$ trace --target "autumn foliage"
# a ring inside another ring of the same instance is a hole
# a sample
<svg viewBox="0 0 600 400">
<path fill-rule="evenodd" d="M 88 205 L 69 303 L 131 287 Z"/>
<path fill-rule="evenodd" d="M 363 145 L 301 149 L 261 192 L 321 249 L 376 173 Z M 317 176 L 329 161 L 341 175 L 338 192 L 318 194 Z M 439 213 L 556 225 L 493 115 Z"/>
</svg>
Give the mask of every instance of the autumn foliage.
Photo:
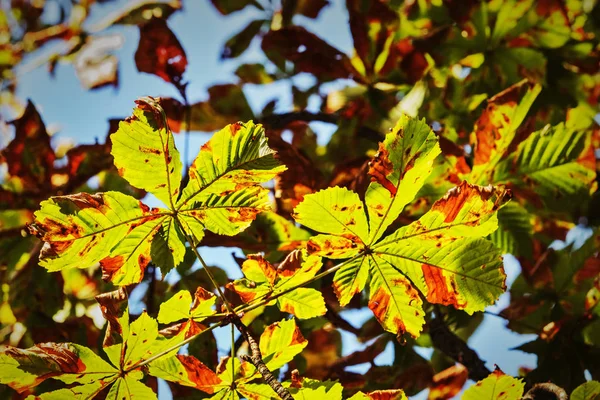
<svg viewBox="0 0 600 400">
<path fill-rule="evenodd" d="M 598 192 L 600 61 L 600 5 L 570 0 L 420 1 L 346 0 L 345 10 L 354 50 L 347 54 L 309 30 L 303 22 L 317 23 L 332 5 L 327 0 L 212 0 L 210 5 L 226 22 L 230 14 L 259 15 L 224 43 L 220 58 L 233 61 L 254 46 L 262 63 L 237 63 L 237 81 L 208 87 L 206 100 L 195 102 L 186 77 L 189 54 L 199 50 L 179 39 L 168 20 L 175 13 L 186 13 L 180 1 L 136 0 L 122 4 L 103 17 L 94 16 L 94 1 L 73 2 L 55 24 L 42 17 L 44 2 L 16 1 L 0 13 L 2 105 L 17 117 L 2 123 L 9 137 L 0 153 L 0 275 L 3 293 L 0 306 L 0 397 L 18 399 L 157 399 L 159 380 L 166 381 L 174 398 L 249 399 L 405 399 L 418 393 L 431 399 L 477 399 L 564 398 L 591 400 L 600 397 L 600 200 Z M 119 29 L 139 29 L 139 44 L 133 56 L 138 72 L 152 74 L 173 86 L 178 98 L 140 92 L 127 118 L 111 120 L 106 139 L 59 149 L 34 102 L 18 99 L 19 68 L 47 42 L 63 41 L 63 50 L 44 61 L 51 73 L 59 62 L 71 63 L 84 89 L 118 86 L 118 59 L 112 52 L 123 44 Z M 486 314 L 506 321 L 506 331 L 529 336 L 514 350 L 537 355 L 536 366 L 523 367 L 512 377 L 501 370 L 518 368 L 481 359 L 468 342 Z M 244 87 L 270 88 L 276 81 L 291 89 L 292 108 L 283 112 L 272 101 L 259 110 L 251 109 Z M 227 258 L 235 249 L 236 275 L 204 261 L 206 247 L 224 247 Z M 176 146 L 176 135 L 188 136 L 207 131 L 212 136 L 198 149 Z M 497 314 L 488 310 L 506 292 L 508 306 Z M 358 350 L 345 352 L 341 334 L 350 335 Z M 230 339 L 228 352 L 216 345 L 219 331 Z M 297 75 L 312 79 L 308 89 L 296 86 Z M 391 366 L 374 362 L 381 353 L 391 355 Z M 329 139 L 314 121 L 335 127 Z M 371 312 L 365 323 L 352 319 L 362 311 Z M 517 271 L 507 281 L 507 259 Z"/>
</svg>

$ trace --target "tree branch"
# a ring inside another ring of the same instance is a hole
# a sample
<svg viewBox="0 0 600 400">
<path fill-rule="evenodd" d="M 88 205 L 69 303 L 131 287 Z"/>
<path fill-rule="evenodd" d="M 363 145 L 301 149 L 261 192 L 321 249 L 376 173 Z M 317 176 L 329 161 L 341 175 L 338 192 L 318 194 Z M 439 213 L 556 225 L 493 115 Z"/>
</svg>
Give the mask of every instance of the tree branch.
<svg viewBox="0 0 600 400">
<path fill-rule="evenodd" d="M 434 346 L 448 356 L 458 362 L 462 364 L 468 369 L 470 378 L 476 381 L 486 378 L 491 372 L 485 365 L 484 361 L 481 360 L 476 352 L 467 345 L 468 344 L 451 331 L 446 325 L 441 314 L 436 311 L 436 317 L 429 322 L 429 332 Z"/>
<path fill-rule="evenodd" d="M 263 361 L 259 346 L 255 339 L 253 338 L 248 329 L 237 315 L 231 314 L 230 320 L 237 328 L 246 340 L 248 343 L 251 351 L 251 355 L 244 355 L 239 358 L 249 362 L 255 366 L 265 381 L 275 392 L 282 400 L 293 400 L 292 396 L 287 389 L 283 387 L 281 383 L 276 378 Z"/>
<path fill-rule="evenodd" d="M 289 124 L 296 121 L 311 122 L 323 122 L 337 125 L 342 118 L 339 114 L 329 114 L 321 112 L 314 113 L 304 110 L 302 111 L 290 112 L 286 113 L 265 115 L 261 118 L 260 122 L 271 129 L 284 129 Z M 357 132 L 359 136 L 377 142 L 383 138 L 382 134 L 376 130 L 363 125 L 358 127 Z"/>
</svg>

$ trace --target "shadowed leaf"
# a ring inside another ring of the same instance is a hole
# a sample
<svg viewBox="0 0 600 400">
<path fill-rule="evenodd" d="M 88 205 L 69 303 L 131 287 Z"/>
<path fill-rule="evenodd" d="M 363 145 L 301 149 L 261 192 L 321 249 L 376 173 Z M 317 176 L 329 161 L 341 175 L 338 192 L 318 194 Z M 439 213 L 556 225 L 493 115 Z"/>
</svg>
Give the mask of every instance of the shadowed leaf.
<svg viewBox="0 0 600 400">
<path fill-rule="evenodd" d="M 140 39 L 138 47 L 135 54 L 135 60 L 138 71 L 156 75 L 166 81 L 176 85 L 181 83 L 183 74 L 187 66 L 187 58 L 185 52 L 177 38 L 167 25 L 165 19 L 155 18 L 149 22 L 140 27 Z"/>
</svg>

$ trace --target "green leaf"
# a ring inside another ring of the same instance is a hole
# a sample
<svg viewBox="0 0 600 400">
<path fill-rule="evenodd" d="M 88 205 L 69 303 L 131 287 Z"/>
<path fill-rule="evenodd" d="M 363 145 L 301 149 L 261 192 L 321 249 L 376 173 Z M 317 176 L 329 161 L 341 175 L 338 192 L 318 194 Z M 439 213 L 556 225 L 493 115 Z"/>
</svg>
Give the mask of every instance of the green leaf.
<svg viewBox="0 0 600 400">
<path fill-rule="evenodd" d="M 326 305 L 322 294 L 318 290 L 310 288 L 298 288 L 282 296 L 277 299 L 277 306 L 281 311 L 290 313 L 300 319 L 308 319 L 326 314 Z"/>
<path fill-rule="evenodd" d="M 520 126 L 541 89 L 540 85 L 535 85 L 527 81 L 523 80 L 489 99 L 487 106 L 475 124 L 474 132 L 472 136 L 476 138 L 473 151 L 474 155 L 473 168 L 469 181 L 478 184 L 486 184 L 493 181 L 495 166 L 504 158 L 515 138 L 518 127 Z"/>
<path fill-rule="evenodd" d="M 366 202 L 371 230 L 368 243 L 372 244 L 380 238 L 391 223 L 395 221 L 407 204 L 412 201 L 425 182 L 432 170 L 434 161 L 441 151 L 439 147 L 437 138 L 429 126 L 422 120 L 412 119 L 405 115 L 400 118 L 392 132 L 387 134 L 384 142 L 380 143 L 379 150 L 375 158 L 370 164 L 369 172 L 373 181 L 368 187 L 366 195 Z"/>
<path fill-rule="evenodd" d="M 118 378 L 111 388 L 106 398 L 108 400 L 156 400 L 157 396 L 152 389 L 139 381 L 143 375 L 139 370 L 135 372 L 129 373 L 123 377 Z"/>
<path fill-rule="evenodd" d="M 268 297 L 291 288 L 298 286 L 314 277 L 322 265 L 320 257 L 313 255 L 309 256 L 305 253 L 296 250 L 288 255 L 285 260 L 276 267 L 259 255 L 249 255 L 247 260 L 243 263 L 242 268 L 245 278 L 236 280 L 226 286 L 237 293 L 245 303 Z M 306 319 L 324 315 L 327 311 L 322 294 L 317 290 L 310 288 L 297 288 L 279 297 L 275 302 L 281 311 L 288 312 L 301 319 Z"/>
<path fill-rule="evenodd" d="M 181 385 L 193 387 L 209 394 L 215 393 L 215 388 L 223 382 L 214 372 L 194 357 L 183 355 L 178 355 L 174 357 L 160 358 L 150 363 L 148 373 L 153 376 L 177 383 Z"/>
<path fill-rule="evenodd" d="M 136 100 L 137 106 L 134 110 L 133 115 L 124 121 L 120 122 L 118 131 L 111 135 L 112 147 L 111 152 L 120 175 L 126 179 L 133 186 L 153 194 L 165 204 L 172 207 L 179 193 L 182 176 L 181 174 L 182 166 L 179 153 L 174 144 L 173 135 L 168 126 L 165 112 L 157 101 L 150 97 L 144 97 Z"/>
<path fill-rule="evenodd" d="M 255 400 L 276 400 L 280 398 L 275 392 L 269 385 L 265 384 L 244 384 L 237 387 L 237 392 L 243 396 L 248 399 Z"/>
<path fill-rule="evenodd" d="M 163 277 L 174 268 L 183 262 L 186 253 L 185 238 L 181 229 L 177 223 L 172 217 L 164 220 L 160 229 L 152 242 L 150 255 L 154 264 L 160 267 Z"/>
<path fill-rule="evenodd" d="M 406 400 L 408 399 L 404 393 L 404 391 L 399 389 L 395 389 L 393 390 L 379 390 L 367 393 L 359 392 L 353 396 L 348 400 Z"/>
<path fill-rule="evenodd" d="M 27 397 L 27 400 L 57 400 L 70 399 L 83 400 L 92 399 L 106 387 L 108 383 L 113 381 L 108 382 L 99 380 L 89 384 L 79 385 L 68 388 L 56 390 L 51 392 L 43 393 L 38 396 L 31 395 Z"/>
<path fill-rule="evenodd" d="M 117 284 L 127 284 L 140 281 L 144 270 L 150 260 L 150 248 L 152 239 L 164 221 L 169 218 L 166 214 L 152 210 L 134 198 L 117 192 L 107 192 L 94 195 L 83 193 L 74 195 L 53 197 L 41 203 L 41 209 L 35 213 L 35 231 L 45 243 L 41 256 L 40 264 L 50 271 L 76 267 L 85 268 L 98 262 L 102 263 L 104 275 Z"/>
<path fill-rule="evenodd" d="M 531 216 L 522 206 L 514 202 L 512 202 L 505 205 L 498 213 L 498 229 L 491 234 L 488 238 L 504 253 L 510 253 L 517 257 L 522 256 L 528 258 L 532 258 L 532 242 L 533 228 L 531 222 Z"/>
<path fill-rule="evenodd" d="M 190 306 L 192 299 L 189 291 L 185 290 L 181 290 L 160 306 L 158 317 L 158 323 L 166 324 L 184 319 L 190 319 L 197 323 L 216 313 L 213 307 L 216 301 L 216 296 L 200 287 L 198 287 L 195 292 L 193 305 Z"/>
<path fill-rule="evenodd" d="M 407 278 L 397 271 L 391 263 L 384 259 L 373 256 L 370 260 L 370 294 L 369 307 L 385 330 L 402 334 L 406 332 L 415 337 L 419 336 L 420 331 L 425 322 L 421 299 L 418 292 Z"/>
<path fill-rule="evenodd" d="M 333 287 L 341 305 L 345 305 L 370 282 L 370 297 L 369 306 L 385 329 L 398 334 L 408 332 L 413 336 L 418 336 L 424 323 L 422 302 L 415 286 L 430 302 L 453 306 L 471 313 L 483 310 L 485 306 L 493 303 L 505 289 L 501 255 L 492 243 L 482 238 L 494 232 L 498 225 L 496 213 L 510 197 L 510 193 L 503 189 L 475 186 L 464 182 L 459 187 L 452 189 L 432 206 L 431 210 L 413 223 L 398 230 L 379 242 L 368 246 L 359 237 L 349 246 L 344 237 L 333 235 L 348 234 L 343 225 L 347 221 L 360 221 L 366 217 L 357 197 L 351 201 L 353 211 L 319 226 L 310 211 L 319 209 L 335 210 L 340 207 L 335 199 L 352 199 L 352 193 L 338 188 L 331 188 L 306 197 L 295 209 L 295 219 L 309 223 L 315 230 L 329 234 L 312 237 L 307 244 L 307 253 L 339 258 L 351 258 L 341 265 L 334 277 Z"/>
<path fill-rule="evenodd" d="M 486 378 L 467 389 L 464 393 L 461 399 L 464 400 L 517 400 L 521 398 L 523 394 L 525 384 L 520 380 L 504 374 L 500 369 L 497 369 Z"/>
<path fill-rule="evenodd" d="M 190 181 L 176 207 L 181 181 L 181 161 L 168 126 L 164 110 L 155 99 L 147 97 L 140 99 L 132 117 L 121 123 L 118 131 L 112 135 L 112 152 L 120 174 L 133 185 L 154 194 L 167 205 L 169 209 L 151 209 L 132 197 L 116 192 L 110 192 L 93 195 L 82 193 L 74 195 L 53 197 L 41 204 L 41 209 L 35 213 L 35 222 L 29 230 L 46 242 L 39 263 L 51 271 L 75 267 L 86 268 L 100 262 L 104 279 L 119 286 L 140 282 L 151 259 L 166 273 L 183 262 L 186 252 L 185 242 L 186 232 L 197 246 L 207 229 L 218 234 L 234 235 L 247 228 L 259 212 L 270 209 L 269 190 L 260 185 L 285 169 L 274 157 L 275 152 L 269 148 L 262 127 L 252 123 L 231 125 L 218 132 L 204 145 L 189 172 Z"/>
<path fill-rule="evenodd" d="M 600 399 L 600 382 L 596 381 L 589 381 L 577 387 L 572 393 L 570 397 L 571 400 L 596 400 Z"/>
<path fill-rule="evenodd" d="M 302 335 L 294 319 L 277 322 L 268 326 L 261 336 L 259 345 L 262 356 L 265 363 L 270 370 L 275 370 L 280 368 L 289 362 L 307 346 L 308 342 Z"/>
<path fill-rule="evenodd" d="M 49 378 L 56 379 L 68 384 L 77 383 L 90 384 L 102 379 L 109 378 L 119 372 L 117 369 L 103 360 L 88 348 L 72 343 L 43 343 L 26 349 L 20 349 L 10 346 L 2 347 L 0 354 L 0 383 L 5 384 L 20 392 L 33 388 Z"/>
<path fill-rule="evenodd" d="M 280 165 L 274 156 L 275 152 L 268 147 L 263 128 L 251 122 L 229 125 L 217 133 L 203 146 L 189 170 L 190 180 L 176 206 L 185 228 L 190 235 L 200 226 L 204 226 L 211 231 L 228 235 L 236 234 L 247 227 L 259 212 L 268 209 L 268 190 L 259 185 L 271 179 L 278 173 L 284 171 L 285 167 Z"/>
<path fill-rule="evenodd" d="M 293 397 L 297 400 L 328 399 L 333 400 L 342 400 L 342 395 L 343 387 L 338 381 L 322 381 L 306 378 L 301 378 L 300 382 L 294 382 L 291 384 L 286 381 L 283 385 L 289 390 Z"/>
<path fill-rule="evenodd" d="M 494 174 L 494 182 L 508 184 L 515 189 L 515 193 L 527 200 L 535 208 L 549 207 L 556 210 L 570 209 L 580 203 L 581 199 L 588 197 L 596 177 L 595 168 L 595 163 L 581 156 L 590 135 L 587 131 L 577 131 L 566 128 L 564 124 L 560 124 L 554 127 L 547 126 L 541 130 L 533 133 L 529 138 L 519 144 L 516 152 L 498 165 Z"/>
</svg>

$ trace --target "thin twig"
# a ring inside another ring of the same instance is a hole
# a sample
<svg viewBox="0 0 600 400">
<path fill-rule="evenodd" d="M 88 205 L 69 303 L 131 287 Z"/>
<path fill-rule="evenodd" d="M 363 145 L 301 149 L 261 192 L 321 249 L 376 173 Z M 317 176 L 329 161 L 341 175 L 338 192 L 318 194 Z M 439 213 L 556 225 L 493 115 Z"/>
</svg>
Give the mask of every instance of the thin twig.
<svg viewBox="0 0 600 400">
<path fill-rule="evenodd" d="M 259 346 L 255 339 L 252 336 L 247 328 L 236 314 L 232 314 L 230 319 L 247 341 L 250 347 L 251 355 L 242 355 L 240 358 L 254 365 L 265 381 L 275 392 L 282 400 L 293 400 L 293 396 L 289 392 L 276 378 L 263 361 Z"/>
<path fill-rule="evenodd" d="M 184 236 L 189 243 L 192 250 L 202 265 L 213 286 L 214 286 L 221 300 L 229 313 L 233 313 L 233 309 L 231 305 L 224 295 L 224 294 L 208 266 L 200 254 L 197 248 L 198 244 L 193 239 L 186 231 L 183 225 L 176 214 L 175 219 L 179 225 Z"/>
<path fill-rule="evenodd" d="M 468 346 L 468 344 L 450 330 L 445 323 L 439 307 L 436 307 L 435 316 L 429 323 L 429 332 L 434 346 L 448 356 L 458 362 L 462 364 L 468 369 L 470 378 L 476 381 L 486 378 L 491 372 L 485 365 L 484 361 L 481 360 L 476 352 Z"/>
</svg>

